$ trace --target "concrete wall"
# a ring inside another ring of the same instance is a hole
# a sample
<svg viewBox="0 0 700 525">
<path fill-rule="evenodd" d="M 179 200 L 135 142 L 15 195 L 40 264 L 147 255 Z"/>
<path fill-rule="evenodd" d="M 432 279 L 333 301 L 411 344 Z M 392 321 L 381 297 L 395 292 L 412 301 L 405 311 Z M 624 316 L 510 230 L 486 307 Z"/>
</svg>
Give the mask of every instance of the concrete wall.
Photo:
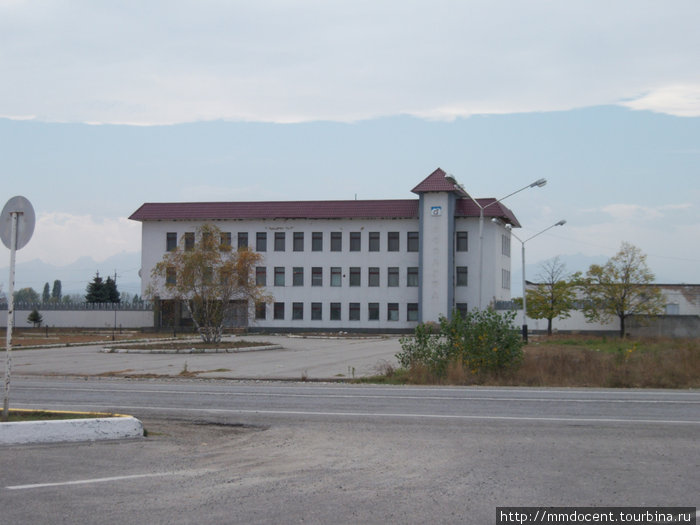
<svg viewBox="0 0 700 525">
<path fill-rule="evenodd" d="M 627 324 L 629 334 L 638 337 L 659 337 L 682 338 L 700 338 L 700 316 L 694 315 L 663 315 L 645 318 L 641 317 L 634 317 L 629 320 Z"/>
<path fill-rule="evenodd" d="M 116 310 L 116 326 L 115 322 L 115 310 L 43 310 L 39 307 L 38 309 L 43 318 L 42 326 L 73 328 L 120 328 L 153 328 L 153 312 L 149 310 Z M 26 321 L 32 309 L 21 308 L 23 309 L 15 309 L 14 326 L 20 328 L 33 327 L 33 323 Z M 7 327 L 7 311 L 6 306 L 0 313 L 0 327 Z"/>
</svg>

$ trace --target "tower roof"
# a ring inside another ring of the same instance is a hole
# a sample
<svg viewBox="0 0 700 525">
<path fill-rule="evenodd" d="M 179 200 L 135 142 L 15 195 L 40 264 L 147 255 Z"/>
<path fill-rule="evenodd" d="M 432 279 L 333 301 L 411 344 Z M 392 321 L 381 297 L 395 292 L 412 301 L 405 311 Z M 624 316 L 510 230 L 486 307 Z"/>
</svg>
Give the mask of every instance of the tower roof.
<svg viewBox="0 0 700 525">
<path fill-rule="evenodd" d="M 438 168 L 411 190 L 414 193 L 419 194 L 429 192 L 452 192 L 456 193 L 461 197 L 468 197 L 466 192 L 456 181 L 453 177 L 440 168 Z"/>
</svg>

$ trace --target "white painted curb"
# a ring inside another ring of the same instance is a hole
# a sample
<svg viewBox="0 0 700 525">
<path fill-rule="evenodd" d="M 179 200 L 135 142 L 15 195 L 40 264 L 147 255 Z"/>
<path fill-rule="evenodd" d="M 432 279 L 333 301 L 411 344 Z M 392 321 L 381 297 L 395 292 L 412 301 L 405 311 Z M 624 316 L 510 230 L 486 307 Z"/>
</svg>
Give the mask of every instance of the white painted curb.
<svg viewBox="0 0 700 525">
<path fill-rule="evenodd" d="M 144 431 L 142 423 L 137 419 L 131 416 L 120 416 L 118 417 L 102 417 L 86 419 L 53 420 L 45 421 L 13 422 L 0 423 L 0 445 L 70 442 L 104 440 L 143 437 Z"/>
</svg>

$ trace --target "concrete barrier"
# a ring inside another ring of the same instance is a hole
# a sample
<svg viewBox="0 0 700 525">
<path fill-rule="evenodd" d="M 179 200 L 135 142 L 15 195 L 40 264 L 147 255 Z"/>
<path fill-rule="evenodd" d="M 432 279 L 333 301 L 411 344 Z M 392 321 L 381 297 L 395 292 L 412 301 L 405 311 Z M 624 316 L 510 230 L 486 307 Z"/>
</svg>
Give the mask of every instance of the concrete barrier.
<svg viewBox="0 0 700 525">
<path fill-rule="evenodd" d="M 144 431 L 141 421 L 131 416 L 117 416 L 113 417 L 103 417 L 75 419 L 17 422 L 0 422 L 0 445 L 70 442 L 121 439 L 143 437 Z"/>
</svg>

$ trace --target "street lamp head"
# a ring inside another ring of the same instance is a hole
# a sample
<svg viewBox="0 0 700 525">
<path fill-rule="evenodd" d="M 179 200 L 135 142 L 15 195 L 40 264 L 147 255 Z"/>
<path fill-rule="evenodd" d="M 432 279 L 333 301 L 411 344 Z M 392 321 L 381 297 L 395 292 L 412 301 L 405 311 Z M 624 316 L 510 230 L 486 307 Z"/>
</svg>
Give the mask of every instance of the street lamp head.
<svg viewBox="0 0 700 525">
<path fill-rule="evenodd" d="M 554 225 L 556 226 L 563 226 L 568 221 L 564 220 L 561 220 Z"/>
<path fill-rule="evenodd" d="M 541 187 L 545 185 L 546 185 L 547 181 L 545 178 L 541 178 L 531 184 L 530 185 L 529 187 L 531 188 L 536 187 Z"/>
</svg>

